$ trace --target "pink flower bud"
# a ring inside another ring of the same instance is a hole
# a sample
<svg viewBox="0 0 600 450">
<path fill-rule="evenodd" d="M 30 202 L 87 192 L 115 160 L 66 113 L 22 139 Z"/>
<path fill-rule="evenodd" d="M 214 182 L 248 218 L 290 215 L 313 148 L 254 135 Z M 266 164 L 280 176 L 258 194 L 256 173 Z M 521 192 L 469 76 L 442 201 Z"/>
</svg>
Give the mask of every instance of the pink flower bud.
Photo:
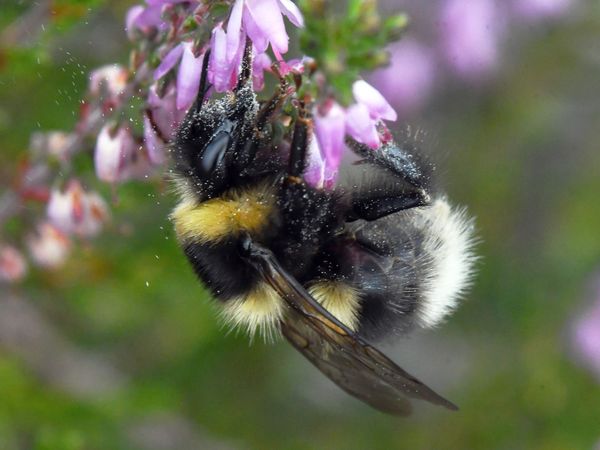
<svg viewBox="0 0 600 450">
<path fill-rule="evenodd" d="M 0 282 L 17 282 L 23 279 L 27 272 L 27 265 L 25 260 L 21 253 L 18 250 L 11 246 L 3 245 L 0 248 Z"/>
<path fill-rule="evenodd" d="M 169 142 L 174 136 L 185 116 L 186 111 L 178 110 L 176 106 L 176 90 L 174 84 L 171 84 L 166 88 L 162 97 L 158 95 L 156 83 L 150 87 L 147 102 L 148 109 L 152 119 L 152 123 L 157 127 L 161 138 Z"/>
<path fill-rule="evenodd" d="M 346 113 L 343 108 L 333 101 L 329 101 L 314 111 L 315 134 L 325 166 L 324 171 L 324 178 L 326 183 L 333 184 L 337 176 L 339 166 L 341 162 L 345 146 L 344 141 L 346 124 Z"/>
<path fill-rule="evenodd" d="M 126 86 L 128 78 L 128 71 L 123 67 L 117 64 L 102 66 L 101 67 L 91 72 L 90 75 L 89 90 L 92 95 L 96 96 L 105 93 L 111 98 L 114 99 L 120 96 Z"/>
<path fill-rule="evenodd" d="M 555 19 L 565 15 L 573 6 L 575 0 L 514 0 L 513 7 L 518 16 L 528 22 L 532 22 L 540 20 Z"/>
<path fill-rule="evenodd" d="M 98 234 L 101 230 L 103 225 L 108 219 L 108 207 L 102 198 L 97 193 L 84 191 L 79 181 L 73 180 L 68 185 L 64 192 L 57 190 L 52 190 L 47 208 L 47 214 L 51 223 L 64 233 L 77 235 L 83 237 L 92 237 Z"/>
<path fill-rule="evenodd" d="M 203 54 L 196 57 L 193 52 L 193 44 L 190 42 L 183 42 L 183 52 L 177 76 L 177 94 L 176 103 L 177 109 L 187 111 L 194 102 L 198 94 L 199 86 L 201 75 L 203 60 Z"/>
<path fill-rule="evenodd" d="M 379 135 L 377 131 L 377 121 L 371 117 L 368 107 L 361 103 L 357 103 L 348 107 L 346 121 L 346 132 L 357 141 L 365 144 L 374 149 L 378 148 L 381 143 Z"/>
<path fill-rule="evenodd" d="M 397 114 L 380 92 L 364 80 L 359 80 L 353 83 L 353 94 L 356 101 L 366 107 L 372 120 L 376 120 L 383 119 L 393 121 L 397 120 Z"/>
<path fill-rule="evenodd" d="M 459 76 L 470 79 L 478 79 L 490 73 L 492 69 L 496 67 L 499 57 L 499 42 L 503 29 L 504 16 L 494 0 L 446 0 L 442 6 L 440 19 L 441 33 L 440 39 L 445 58 L 450 66 Z"/>
<path fill-rule="evenodd" d="M 68 151 L 77 138 L 75 134 L 58 131 L 52 131 L 48 132 L 37 132 L 32 135 L 30 143 L 31 150 L 43 157 L 49 155 L 61 161 L 67 161 L 70 157 Z"/>
<path fill-rule="evenodd" d="M 370 79 L 375 86 L 389 99 L 396 109 L 405 114 L 416 110 L 422 106 L 431 94 L 435 79 L 435 59 L 431 49 L 411 38 L 403 38 L 402 40 L 390 46 L 390 65 L 374 72 Z"/>
<path fill-rule="evenodd" d="M 120 127 L 114 130 L 114 124 L 109 123 L 103 127 L 99 134 L 96 143 L 96 150 L 94 154 L 94 161 L 98 178 L 109 183 L 115 183 L 129 180 L 133 178 L 142 178 L 149 175 L 152 171 L 150 164 L 147 164 L 146 171 L 142 170 L 144 160 L 148 159 L 144 152 L 143 148 L 134 140 L 128 127 Z M 139 174 L 140 170 L 145 173 Z"/>
<path fill-rule="evenodd" d="M 69 254 L 71 245 L 70 241 L 66 235 L 50 223 L 46 222 L 39 225 L 36 232 L 27 237 L 26 242 L 31 257 L 36 264 L 45 268 L 54 268 L 62 266 Z"/>
<path fill-rule="evenodd" d="M 307 154 L 307 166 L 305 171 L 303 177 L 308 184 L 316 188 L 321 188 L 324 186 L 325 176 L 325 162 L 322 156 L 322 153 L 317 140 L 313 135 L 310 142 Z"/>
</svg>

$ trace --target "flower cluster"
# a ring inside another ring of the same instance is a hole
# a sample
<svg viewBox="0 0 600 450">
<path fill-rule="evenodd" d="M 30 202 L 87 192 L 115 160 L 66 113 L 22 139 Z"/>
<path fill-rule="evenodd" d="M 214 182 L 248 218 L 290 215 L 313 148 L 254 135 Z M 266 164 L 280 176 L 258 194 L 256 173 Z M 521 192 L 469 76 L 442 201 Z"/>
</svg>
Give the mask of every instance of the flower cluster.
<svg viewBox="0 0 600 450">
<path fill-rule="evenodd" d="M 91 239 L 100 232 L 109 217 L 108 206 L 98 193 L 82 187 L 91 183 L 72 173 L 71 158 L 84 150 L 89 137 L 95 138 L 94 161 L 96 179 L 114 186 L 132 180 L 153 180 L 166 163 L 166 150 L 190 107 L 199 99 L 233 91 L 242 70 L 242 58 L 246 48 L 251 45 L 253 85 L 255 92 L 264 89 L 266 72 L 272 72 L 277 80 L 286 85 L 290 95 L 281 109 L 283 127 L 289 127 L 291 114 L 301 96 L 307 110 L 313 111 L 314 135 L 310 140 L 309 163 L 304 177 L 311 185 L 325 189 L 333 188 L 344 153 L 347 135 L 377 151 L 390 135 L 383 121 L 396 121 L 396 112 L 375 88 L 361 79 L 353 84 L 354 104 L 341 106 L 332 90 L 322 89 L 327 80 L 325 73 L 318 73 L 319 83 L 314 82 L 316 62 L 306 56 L 286 61 L 284 57 L 289 48 L 286 20 L 299 29 L 304 26 L 304 17 L 292 0 L 231 0 L 229 13 L 224 17 L 213 17 L 212 3 L 193 0 L 146 0 L 144 4 L 134 6 L 127 13 L 125 23 L 126 32 L 133 45 L 129 67 L 116 64 L 106 65 L 91 72 L 86 96 L 81 109 L 79 121 L 73 132 L 55 132 L 35 135 L 31 146 L 37 162 L 54 160 L 68 179 L 66 183 L 42 163 L 28 168 L 22 178 L 29 181 L 20 187 L 17 198 L 46 202 L 46 217 L 38 222 L 23 240 L 32 262 L 44 268 L 58 267 L 65 261 L 73 246 L 72 239 Z M 3 246 L 0 253 L 0 279 L 15 281 L 25 276 L 27 262 L 20 252 L 11 246 Z M 133 97 L 139 97 L 144 102 L 138 117 L 131 117 Z M 207 92 L 199 92 L 203 73 L 206 77 Z M 306 92 L 299 93 L 300 85 L 308 85 Z"/>
<path fill-rule="evenodd" d="M 571 330 L 571 339 L 574 351 L 579 360 L 593 373 L 596 378 L 600 381 L 600 280 L 596 277 L 591 305 L 577 318 Z"/>
<path fill-rule="evenodd" d="M 439 2 L 406 2 L 406 8 L 421 21 L 414 25 L 402 40 L 389 46 L 390 66 L 374 71 L 369 81 L 384 93 L 401 115 L 406 115 L 419 109 L 431 96 L 435 88 L 443 85 L 443 78 L 453 77 L 462 82 L 480 84 L 491 79 L 502 61 L 502 47 L 512 28 L 516 28 L 521 24 L 531 25 L 539 22 L 544 23 L 564 17 L 575 7 L 576 0 L 512 0 L 504 2 L 497 0 L 443 0 Z"/>
<path fill-rule="evenodd" d="M 385 127 L 382 120 L 396 121 L 397 114 L 383 96 L 373 87 L 364 80 L 354 82 L 353 93 L 356 102 L 345 109 L 333 100 L 329 99 L 314 110 L 315 132 L 318 143 L 319 154 L 311 153 L 311 169 L 307 175 L 307 180 L 311 185 L 329 187 L 334 185 L 345 147 L 344 141 L 346 133 L 357 141 L 375 149 L 381 145 L 382 140 L 378 127 Z"/>
</svg>

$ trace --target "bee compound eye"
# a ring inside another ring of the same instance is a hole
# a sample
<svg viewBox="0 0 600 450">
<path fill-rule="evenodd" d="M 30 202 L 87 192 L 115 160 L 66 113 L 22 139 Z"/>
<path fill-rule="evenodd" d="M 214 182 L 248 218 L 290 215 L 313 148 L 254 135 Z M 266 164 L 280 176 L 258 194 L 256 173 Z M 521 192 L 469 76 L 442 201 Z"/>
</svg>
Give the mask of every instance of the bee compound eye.
<svg viewBox="0 0 600 450">
<path fill-rule="evenodd" d="M 198 157 L 197 165 L 200 172 L 203 176 L 210 176 L 218 166 L 222 164 L 223 160 L 231 141 L 231 134 L 225 131 L 221 131 L 217 133 L 205 147 Z"/>
</svg>

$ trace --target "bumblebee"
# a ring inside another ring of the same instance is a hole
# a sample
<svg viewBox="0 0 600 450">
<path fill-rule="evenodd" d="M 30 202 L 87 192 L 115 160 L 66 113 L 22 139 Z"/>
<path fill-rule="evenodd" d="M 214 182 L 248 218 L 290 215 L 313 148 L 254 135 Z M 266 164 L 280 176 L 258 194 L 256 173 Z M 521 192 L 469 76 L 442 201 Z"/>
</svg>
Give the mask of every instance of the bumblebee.
<svg viewBox="0 0 600 450">
<path fill-rule="evenodd" d="M 457 407 L 405 371 L 369 343 L 393 335 L 404 334 L 416 327 L 431 327 L 439 323 L 456 305 L 471 277 L 473 228 L 463 211 L 453 209 L 444 197 L 433 192 L 429 167 L 412 149 L 390 142 L 375 151 L 353 140 L 346 142 L 358 160 L 344 169 L 343 180 L 334 190 L 310 187 L 303 179 L 312 132 L 310 115 L 299 99 L 290 136 L 278 134 L 275 119 L 290 92 L 283 82 L 277 95 L 260 105 L 252 88 L 251 47 L 247 46 L 235 91 L 227 96 L 203 102 L 206 89 L 206 55 L 199 97 L 179 129 L 171 150 L 174 162 L 173 177 L 180 200 L 171 216 L 179 242 L 196 274 L 222 306 L 222 315 L 227 322 L 270 337 L 281 334 L 305 357 L 343 390 L 382 412 L 404 416 L 412 410 L 409 398 L 422 399 L 455 411 Z"/>
</svg>

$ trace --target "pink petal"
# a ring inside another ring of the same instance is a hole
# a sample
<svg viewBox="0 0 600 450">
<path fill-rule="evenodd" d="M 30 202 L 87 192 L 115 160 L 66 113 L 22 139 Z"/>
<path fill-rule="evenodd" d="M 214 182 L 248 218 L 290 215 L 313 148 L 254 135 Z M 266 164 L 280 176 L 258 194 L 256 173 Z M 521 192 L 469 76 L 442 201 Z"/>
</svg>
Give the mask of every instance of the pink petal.
<svg viewBox="0 0 600 450">
<path fill-rule="evenodd" d="M 164 150 L 165 144 L 157 134 L 156 130 L 153 127 L 147 113 L 145 113 L 143 118 L 144 124 L 144 142 L 150 162 L 155 165 L 162 165 L 165 161 L 165 155 Z"/>
<path fill-rule="evenodd" d="M 499 45 L 504 29 L 505 11 L 498 6 L 494 0 L 445 0 L 440 9 L 440 17 L 438 21 L 441 33 L 440 39 L 443 54 L 451 68 L 461 77 L 473 80 L 481 79 L 492 72 L 499 62 L 500 52 Z"/>
<path fill-rule="evenodd" d="M 165 139 L 171 140 L 185 116 L 186 111 L 181 111 L 176 108 L 176 89 L 174 84 L 170 84 L 167 88 L 162 98 L 158 96 L 156 89 L 156 85 L 152 85 L 149 90 L 147 104 L 152 114 L 153 123 L 157 126 L 160 133 Z"/>
<path fill-rule="evenodd" d="M 178 110 L 187 110 L 192 105 L 196 98 L 198 93 L 202 68 L 203 56 L 195 57 L 192 50 L 193 46 L 192 42 L 183 42 L 184 49 L 183 54 L 177 77 L 177 94 L 176 105 Z"/>
<path fill-rule="evenodd" d="M 243 18 L 244 28 L 249 37 L 252 41 L 255 48 L 258 53 L 262 53 L 266 51 L 268 47 L 269 43 L 268 36 L 265 35 L 259 26 L 255 23 L 254 19 L 245 6 L 243 13 Z"/>
<path fill-rule="evenodd" d="M 346 130 L 356 141 L 363 143 L 374 149 L 378 148 L 380 144 L 380 139 L 376 127 L 376 122 L 371 117 L 368 109 L 363 103 L 358 103 L 349 107 L 347 111 L 346 122 Z"/>
<path fill-rule="evenodd" d="M 237 53 L 241 44 L 242 22 L 242 17 L 244 2 L 244 0 L 236 0 L 236 1 L 231 11 L 227 26 L 227 46 L 226 51 L 227 57 L 227 61 L 231 63 Z"/>
<path fill-rule="evenodd" d="M 375 120 L 382 119 L 394 121 L 397 119 L 397 115 L 395 111 L 378 90 L 363 80 L 358 80 L 353 85 L 353 94 L 357 102 L 365 106 L 368 110 L 371 118 Z"/>
<path fill-rule="evenodd" d="M 307 160 L 307 167 L 303 175 L 303 177 L 308 184 L 316 188 L 321 188 L 323 187 L 325 171 L 325 162 L 321 155 L 321 151 L 318 144 L 318 140 L 313 135 L 308 149 Z"/>
<path fill-rule="evenodd" d="M 271 60 L 269 56 L 265 53 L 260 53 L 254 57 L 252 66 L 253 70 L 252 72 L 253 78 L 253 87 L 255 91 L 259 91 L 263 89 L 264 85 L 264 71 L 270 69 L 271 65 Z"/>
<path fill-rule="evenodd" d="M 314 115 L 315 129 L 315 133 L 325 164 L 325 173 L 326 179 L 330 179 L 335 176 L 342 159 L 343 153 L 345 146 L 344 142 L 346 115 L 345 111 L 336 102 L 331 102 L 327 107 L 327 112 L 321 115 L 317 110 Z"/>
<path fill-rule="evenodd" d="M 128 10 L 126 14 L 126 22 L 125 29 L 129 38 L 133 40 L 134 34 L 135 36 L 136 22 L 139 17 L 144 11 L 144 7 L 141 5 L 135 5 Z"/>
<path fill-rule="evenodd" d="M 15 248 L 11 246 L 2 246 L 0 249 L 0 281 L 5 282 L 17 282 L 24 278 L 27 272 L 27 265 L 25 260 L 21 253 Z"/>
<path fill-rule="evenodd" d="M 232 64 L 227 61 L 227 35 L 220 24 L 213 29 L 211 40 L 211 51 L 209 65 L 209 70 L 210 80 L 217 92 L 223 92 L 229 89 L 232 70 Z"/>
<path fill-rule="evenodd" d="M 411 38 L 403 38 L 402 40 L 388 47 L 390 54 L 390 65 L 374 72 L 370 79 L 373 84 L 394 106 L 402 115 L 417 110 L 426 102 L 434 87 L 436 72 L 436 64 L 434 52 L 428 47 Z"/>
<path fill-rule="evenodd" d="M 137 146 L 133 138 L 129 129 L 125 127 L 120 127 L 114 134 L 110 134 L 115 124 L 108 123 L 103 127 L 98 135 L 97 140 L 94 157 L 96 174 L 100 180 L 112 183 L 127 180 L 127 166 L 132 154 L 135 150 Z"/>
<path fill-rule="evenodd" d="M 32 259 L 37 265 L 46 268 L 55 268 L 61 266 L 65 261 L 69 254 L 71 243 L 68 237 L 56 227 L 47 221 L 37 226 L 36 233 L 29 235 L 26 239 L 27 246 Z"/>
<path fill-rule="evenodd" d="M 265 40 L 271 43 L 273 48 L 282 54 L 286 53 L 288 49 L 288 37 L 280 10 L 276 0 L 246 0 L 245 9 L 244 21 L 248 35 L 255 45 L 259 53 L 266 51 L 266 46 L 263 47 Z"/>
<path fill-rule="evenodd" d="M 154 80 L 158 80 L 168 73 L 177 63 L 180 59 L 183 53 L 184 49 L 183 42 L 174 47 L 167 53 L 154 73 Z"/>
<path fill-rule="evenodd" d="M 278 0 L 279 5 L 283 14 L 287 16 L 290 21 L 296 26 L 301 28 L 304 27 L 304 20 L 302 14 L 296 5 L 290 0 Z"/>
</svg>

